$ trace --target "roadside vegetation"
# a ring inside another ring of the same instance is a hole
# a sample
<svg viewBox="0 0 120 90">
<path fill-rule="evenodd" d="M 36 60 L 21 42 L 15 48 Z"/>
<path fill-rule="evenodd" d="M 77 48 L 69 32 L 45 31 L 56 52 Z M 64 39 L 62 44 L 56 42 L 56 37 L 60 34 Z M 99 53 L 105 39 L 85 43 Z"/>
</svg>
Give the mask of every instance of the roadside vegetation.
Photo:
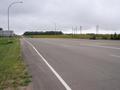
<svg viewBox="0 0 120 90">
<path fill-rule="evenodd" d="M 120 34 L 115 34 L 117 33 L 111 34 L 92 34 L 94 33 L 86 34 L 64 34 L 63 32 L 59 31 L 48 31 L 44 32 L 25 32 L 23 35 L 27 37 L 36 38 L 71 38 L 75 39 L 73 38 L 78 39 L 90 39 L 97 40 L 95 39 L 99 40 L 103 39 L 104 40 L 120 40 Z"/>
<path fill-rule="evenodd" d="M 19 90 L 19 88 L 23 87 L 28 85 L 31 80 L 30 81 L 30 76 L 29 76 L 25 67 L 25 63 L 24 65 L 21 55 L 20 46 L 19 38 L 1 38 L 0 36 L 0 90 Z"/>
</svg>

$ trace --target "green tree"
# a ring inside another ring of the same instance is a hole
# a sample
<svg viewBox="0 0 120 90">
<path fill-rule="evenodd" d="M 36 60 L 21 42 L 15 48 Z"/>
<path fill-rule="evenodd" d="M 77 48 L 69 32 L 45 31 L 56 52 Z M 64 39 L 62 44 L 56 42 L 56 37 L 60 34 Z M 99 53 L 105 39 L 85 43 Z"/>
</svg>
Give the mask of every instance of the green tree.
<svg viewBox="0 0 120 90">
<path fill-rule="evenodd" d="M 113 34 L 112 33 L 110 39 L 113 40 L 114 38 Z"/>
<path fill-rule="evenodd" d="M 116 40 L 118 39 L 116 31 L 113 36 L 115 41 Z"/>
<path fill-rule="evenodd" d="M 120 34 L 118 34 L 118 38 L 120 41 Z"/>
</svg>

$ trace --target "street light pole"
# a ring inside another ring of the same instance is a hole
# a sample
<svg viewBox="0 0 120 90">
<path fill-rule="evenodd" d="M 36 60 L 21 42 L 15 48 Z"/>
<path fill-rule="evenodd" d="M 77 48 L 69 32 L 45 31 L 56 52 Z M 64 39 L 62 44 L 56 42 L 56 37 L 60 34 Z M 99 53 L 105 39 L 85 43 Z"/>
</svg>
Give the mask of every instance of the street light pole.
<svg viewBox="0 0 120 90">
<path fill-rule="evenodd" d="M 20 3 L 24 3 L 22 1 L 20 2 L 15 2 L 11 3 L 8 7 L 8 11 L 7 9 L 8 13 L 8 32 L 10 29 L 10 24 L 9 15 L 10 7 L 15 4 Z"/>
</svg>

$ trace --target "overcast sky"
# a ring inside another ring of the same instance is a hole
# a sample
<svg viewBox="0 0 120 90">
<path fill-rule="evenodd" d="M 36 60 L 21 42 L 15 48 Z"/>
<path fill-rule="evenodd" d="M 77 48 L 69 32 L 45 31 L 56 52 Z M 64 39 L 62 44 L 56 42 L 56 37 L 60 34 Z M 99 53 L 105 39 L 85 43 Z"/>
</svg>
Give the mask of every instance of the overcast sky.
<svg viewBox="0 0 120 90">
<path fill-rule="evenodd" d="M 90 29 L 96 26 L 97 24 L 100 25 L 100 28 L 106 30 L 114 30 L 112 31 L 120 30 L 120 0 L 21 0 L 25 3 L 21 4 L 17 4 L 11 7 L 10 12 L 10 29 L 14 30 L 15 32 L 19 34 L 24 32 L 25 30 L 40 29 L 41 27 L 44 28 L 48 28 L 54 26 L 55 24 L 62 27 L 67 26 L 79 26 L 81 25 L 85 27 L 89 27 Z M 7 8 L 9 4 L 15 1 L 20 1 L 18 0 L 0 0 L 0 27 L 2 27 L 5 29 L 7 29 Z"/>
</svg>

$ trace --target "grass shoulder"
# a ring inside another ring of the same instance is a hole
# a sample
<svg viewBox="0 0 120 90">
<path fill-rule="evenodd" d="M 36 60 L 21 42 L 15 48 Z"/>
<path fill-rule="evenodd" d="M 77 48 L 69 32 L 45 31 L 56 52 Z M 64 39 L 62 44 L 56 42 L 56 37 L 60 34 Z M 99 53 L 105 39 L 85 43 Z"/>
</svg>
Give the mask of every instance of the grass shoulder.
<svg viewBox="0 0 120 90">
<path fill-rule="evenodd" d="M 20 47 L 20 43 L 19 38 L 0 38 L 0 90 L 4 90 L 9 88 L 9 90 L 15 90 L 19 88 L 20 87 L 27 86 L 31 80 L 30 81 L 30 76 L 29 76 L 25 67 L 25 63 L 24 65 L 21 55 Z"/>
</svg>

